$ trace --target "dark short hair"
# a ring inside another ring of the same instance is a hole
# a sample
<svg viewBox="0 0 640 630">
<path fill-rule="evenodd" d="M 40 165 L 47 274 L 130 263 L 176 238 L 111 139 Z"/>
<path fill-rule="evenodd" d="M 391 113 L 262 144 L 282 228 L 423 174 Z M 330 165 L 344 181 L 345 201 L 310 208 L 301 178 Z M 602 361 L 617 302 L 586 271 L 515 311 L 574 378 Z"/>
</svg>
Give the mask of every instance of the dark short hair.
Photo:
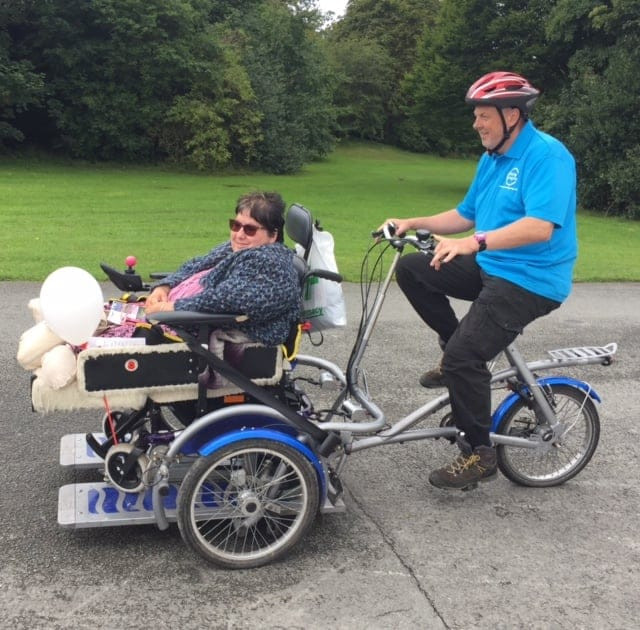
<svg viewBox="0 0 640 630">
<path fill-rule="evenodd" d="M 254 192 L 242 196 L 238 199 L 235 211 L 236 215 L 243 211 L 248 210 L 251 217 L 272 234 L 277 233 L 277 242 L 284 242 L 284 219 L 285 203 L 280 194 L 273 192 Z"/>
</svg>

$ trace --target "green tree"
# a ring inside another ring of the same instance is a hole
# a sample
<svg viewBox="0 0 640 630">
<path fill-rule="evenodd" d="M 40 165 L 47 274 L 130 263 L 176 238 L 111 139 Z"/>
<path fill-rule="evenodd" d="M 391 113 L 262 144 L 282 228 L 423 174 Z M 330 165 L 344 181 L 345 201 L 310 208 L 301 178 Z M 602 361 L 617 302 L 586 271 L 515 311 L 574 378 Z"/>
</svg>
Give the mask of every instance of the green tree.
<svg viewBox="0 0 640 630">
<path fill-rule="evenodd" d="M 354 137 L 379 141 L 384 140 L 388 114 L 388 107 L 394 87 L 393 62 L 384 48 L 372 41 L 353 36 L 348 38 L 339 40 L 329 47 L 329 54 L 336 78 L 336 89 L 334 99 L 338 123 L 338 134 L 344 137 Z"/>
<path fill-rule="evenodd" d="M 54 122 L 60 141 L 75 155 L 82 157 L 144 159 L 154 156 L 153 129 L 157 128 L 173 94 L 186 92 L 188 85 L 186 78 L 190 70 L 185 54 L 187 39 L 198 16 L 187 2 L 165 3 L 160 0 L 98 0 L 88 3 L 81 0 L 54 0 L 50 3 L 33 5 L 33 16 L 25 25 L 25 33 L 20 44 L 29 51 L 38 69 L 46 75 L 49 94 L 47 112 Z"/>
<path fill-rule="evenodd" d="M 173 161 L 189 163 L 202 170 L 213 170 L 230 166 L 248 165 L 257 156 L 257 146 L 262 137 L 260 128 L 261 116 L 256 98 L 245 69 L 240 62 L 238 51 L 225 27 L 221 25 L 212 29 L 210 39 L 224 43 L 220 51 L 224 61 L 220 66 L 215 80 L 211 80 L 210 73 L 202 73 L 195 77 L 188 93 L 184 95 L 177 95 L 162 125 L 158 131 L 159 144 Z"/>
<path fill-rule="evenodd" d="M 494 47 L 489 32 L 489 26 L 497 15 L 495 3 L 484 0 L 443 0 L 434 29 L 423 37 L 413 71 L 407 76 L 403 87 L 406 106 L 406 119 L 400 130 L 400 141 L 402 145 L 413 150 L 446 154 L 455 151 L 470 151 L 476 147 L 477 141 L 471 129 L 469 108 L 464 104 L 465 92 L 472 80 L 486 71 Z"/>
<path fill-rule="evenodd" d="M 335 123 L 335 109 L 332 104 L 333 90 L 330 72 L 320 37 L 316 31 L 319 20 L 317 12 L 306 9 L 306 3 L 302 3 L 297 11 L 292 12 L 285 2 L 266 1 L 236 22 L 235 26 L 243 35 L 243 61 L 260 108 L 261 119 L 261 139 L 256 148 L 255 166 L 270 172 L 287 173 L 296 171 L 306 162 L 322 157 L 333 148 L 333 130 Z"/>
<path fill-rule="evenodd" d="M 544 25 L 554 4 L 554 0 L 442 0 L 434 29 L 424 33 L 414 69 L 406 78 L 403 88 L 407 117 L 401 128 L 400 139 L 402 145 L 414 150 L 438 152 L 442 154 L 476 152 L 478 144 L 476 135 L 471 128 L 470 108 L 464 103 L 464 96 L 470 84 L 482 74 L 495 70 L 511 70 L 525 75 L 535 84 L 552 93 L 561 84 L 563 67 L 561 47 L 550 50 L 545 40 Z"/>
<path fill-rule="evenodd" d="M 15 25 L 22 21 L 24 12 L 24 3 L 17 1 L 9 5 L 0 4 L 0 148 L 20 142 L 24 139 L 24 134 L 15 124 L 16 118 L 29 108 L 40 103 L 44 93 L 44 83 L 42 75 L 34 71 L 32 63 L 27 59 L 12 58 L 12 39 L 10 34 Z"/>
<path fill-rule="evenodd" d="M 438 0 L 349 0 L 344 18 L 334 25 L 331 31 L 331 38 L 339 40 L 353 37 L 374 42 L 383 48 L 394 62 L 399 77 L 412 68 L 415 59 L 417 43 L 424 31 L 433 25 L 439 4 Z"/>
<path fill-rule="evenodd" d="M 496 3 L 496 15 L 488 26 L 488 33 L 495 55 L 489 55 L 491 69 L 515 69 L 544 91 L 545 95 L 553 98 L 562 85 L 567 73 L 570 54 L 565 46 L 554 45 L 547 40 L 545 27 L 558 0 L 509 0 Z"/>
<path fill-rule="evenodd" d="M 640 120 L 637 115 L 640 90 L 640 0 L 611 0 L 605 4 L 596 0 L 580 2 L 578 6 L 573 2 L 561 0 L 552 16 L 548 30 L 550 39 L 564 45 L 579 39 L 581 46 L 575 49 L 569 63 L 569 77 L 557 103 L 549 109 L 548 125 L 561 134 L 576 156 L 578 165 L 580 202 L 582 206 L 595 211 L 636 218 L 640 217 Z"/>
<path fill-rule="evenodd" d="M 221 42 L 221 34 L 212 27 L 211 19 L 217 13 L 227 15 L 256 2 L 233 3 L 210 0 L 92 0 L 52 0 L 46 3 L 32 3 L 14 37 L 13 46 L 45 76 L 48 96 L 44 112 L 32 109 L 23 121 L 25 128 L 40 134 L 42 126 L 33 123 L 44 118 L 50 121 L 51 146 L 57 144 L 74 155 L 91 159 L 159 159 L 168 155 L 174 159 L 185 159 L 203 168 L 223 165 L 235 160 L 247 162 L 259 137 L 259 117 L 255 111 L 255 98 L 234 53 Z"/>
<path fill-rule="evenodd" d="M 339 109 L 339 128 L 357 137 L 381 139 L 394 144 L 397 138 L 397 128 L 402 116 L 401 84 L 404 77 L 413 67 L 416 58 L 418 42 L 424 32 L 432 27 L 440 3 L 436 0 L 350 0 L 344 18 L 334 24 L 327 34 L 332 58 L 336 68 L 336 103 Z M 378 135 L 379 123 L 371 124 L 373 120 L 379 121 L 382 106 L 384 114 L 383 136 Z M 372 75 L 379 71 L 380 85 L 376 88 L 371 81 Z M 358 122 L 362 123 L 362 128 L 357 127 Z"/>
<path fill-rule="evenodd" d="M 31 64 L 27 60 L 17 61 L 9 59 L 7 50 L 0 44 L 0 148 L 25 140 L 23 132 L 15 126 L 15 119 L 29 107 L 40 103 L 44 90 L 44 85 L 42 76 L 34 72 Z"/>
</svg>

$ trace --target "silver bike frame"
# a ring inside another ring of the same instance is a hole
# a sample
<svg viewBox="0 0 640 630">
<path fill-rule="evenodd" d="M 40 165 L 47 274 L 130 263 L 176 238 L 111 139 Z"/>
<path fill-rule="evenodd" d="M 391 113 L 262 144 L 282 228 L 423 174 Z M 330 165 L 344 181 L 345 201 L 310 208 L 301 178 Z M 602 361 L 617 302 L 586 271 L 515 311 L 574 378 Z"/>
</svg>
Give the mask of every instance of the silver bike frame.
<svg viewBox="0 0 640 630">
<path fill-rule="evenodd" d="M 411 430 L 413 426 L 434 413 L 449 405 L 449 395 L 445 392 L 390 426 L 383 411 L 372 401 L 358 383 L 361 363 L 394 274 L 402 249 L 397 247 L 394 258 L 379 291 L 363 330 L 353 350 L 348 372 L 346 376 L 339 367 L 328 361 L 307 355 L 298 355 L 297 360 L 299 364 L 317 368 L 330 373 L 344 387 L 336 400 L 346 402 L 352 398 L 366 411 L 371 420 L 363 422 L 353 421 L 328 421 L 321 424 L 324 430 L 342 432 L 347 452 L 354 452 L 381 445 L 427 439 L 456 437 L 459 432 L 455 427 L 441 427 Z M 572 348 L 550 351 L 551 358 L 527 363 L 513 342 L 503 352 L 511 367 L 492 373 L 491 383 L 506 382 L 509 378 L 517 376 L 527 387 L 534 399 L 537 409 L 552 429 L 558 422 L 544 392 L 533 373 L 560 367 L 593 364 L 607 364 L 617 349 L 617 344 L 612 343 L 604 347 Z M 530 440 L 491 433 L 493 443 L 536 449 L 537 443 Z"/>
<path fill-rule="evenodd" d="M 390 426 L 383 411 L 373 402 L 359 384 L 360 366 L 387 293 L 403 248 L 397 240 L 395 245 L 396 251 L 393 261 L 377 295 L 361 334 L 356 341 L 349 364 L 347 376 L 335 363 L 309 355 L 297 355 L 296 363 L 327 372 L 343 386 L 334 404 L 334 412 L 340 404 L 344 407 L 353 399 L 353 409 L 360 405 L 370 417 L 370 421 L 360 422 L 355 420 L 321 422 L 320 426 L 327 431 L 340 432 L 344 447 L 342 458 L 344 464 L 344 455 L 370 448 L 390 444 L 427 439 L 458 437 L 459 431 L 454 427 L 440 427 L 424 429 L 411 429 L 419 422 L 449 405 L 449 393 L 438 396 Z M 511 367 L 492 373 L 491 383 L 505 382 L 512 377 L 517 377 L 524 382 L 534 398 L 537 408 L 552 429 L 557 423 L 552 409 L 533 372 L 548 370 L 556 367 L 610 362 L 610 357 L 617 351 L 617 345 L 613 343 L 601 348 L 574 348 L 550 351 L 551 359 L 526 363 L 514 343 L 503 351 Z M 178 456 L 182 446 L 205 426 L 214 423 L 222 417 L 231 416 L 237 412 L 234 408 L 209 413 L 185 429 L 171 445 L 156 472 L 153 489 L 153 503 L 156 522 L 160 529 L 166 529 L 168 525 L 162 496 L 168 491 L 169 468 Z M 538 446 L 537 441 L 491 433 L 493 443 L 532 449 Z M 261 414 L 269 414 L 276 420 L 282 417 L 277 411 L 258 405 L 248 405 L 246 410 Z"/>
</svg>

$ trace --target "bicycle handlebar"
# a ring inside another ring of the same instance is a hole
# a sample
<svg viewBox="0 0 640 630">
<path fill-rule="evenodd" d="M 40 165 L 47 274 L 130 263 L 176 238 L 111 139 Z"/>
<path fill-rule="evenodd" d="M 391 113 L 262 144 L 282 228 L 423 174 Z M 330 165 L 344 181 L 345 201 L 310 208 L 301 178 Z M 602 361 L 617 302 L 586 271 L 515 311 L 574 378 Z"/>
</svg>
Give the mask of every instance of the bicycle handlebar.
<svg viewBox="0 0 640 630">
<path fill-rule="evenodd" d="M 423 229 L 417 229 L 415 235 L 410 235 L 396 236 L 396 226 L 392 221 L 383 226 L 381 230 L 373 231 L 371 236 L 380 242 L 385 241 L 397 250 L 402 251 L 405 245 L 409 245 L 421 252 L 426 254 L 432 253 L 436 243 L 435 239 L 430 231 Z"/>
</svg>

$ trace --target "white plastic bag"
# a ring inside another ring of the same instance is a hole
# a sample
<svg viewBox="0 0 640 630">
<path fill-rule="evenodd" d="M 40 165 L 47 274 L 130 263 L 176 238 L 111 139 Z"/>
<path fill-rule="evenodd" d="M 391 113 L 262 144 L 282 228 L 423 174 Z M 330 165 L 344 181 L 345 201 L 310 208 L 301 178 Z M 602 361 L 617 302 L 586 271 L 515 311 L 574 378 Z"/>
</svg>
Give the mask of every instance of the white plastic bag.
<svg viewBox="0 0 640 630">
<path fill-rule="evenodd" d="M 311 324 L 312 330 L 317 331 L 346 326 L 346 309 L 341 284 L 334 281 L 310 276 L 306 281 L 303 293 L 302 318 Z M 309 270 L 320 269 L 338 273 L 338 269 L 334 253 L 334 240 L 332 235 L 324 230 L 320 230 L 313 226 L 313 240 L 308 259 Z M 303 254 L 301 246 L 296 246 L 298 253 Z"/>
</svg>

